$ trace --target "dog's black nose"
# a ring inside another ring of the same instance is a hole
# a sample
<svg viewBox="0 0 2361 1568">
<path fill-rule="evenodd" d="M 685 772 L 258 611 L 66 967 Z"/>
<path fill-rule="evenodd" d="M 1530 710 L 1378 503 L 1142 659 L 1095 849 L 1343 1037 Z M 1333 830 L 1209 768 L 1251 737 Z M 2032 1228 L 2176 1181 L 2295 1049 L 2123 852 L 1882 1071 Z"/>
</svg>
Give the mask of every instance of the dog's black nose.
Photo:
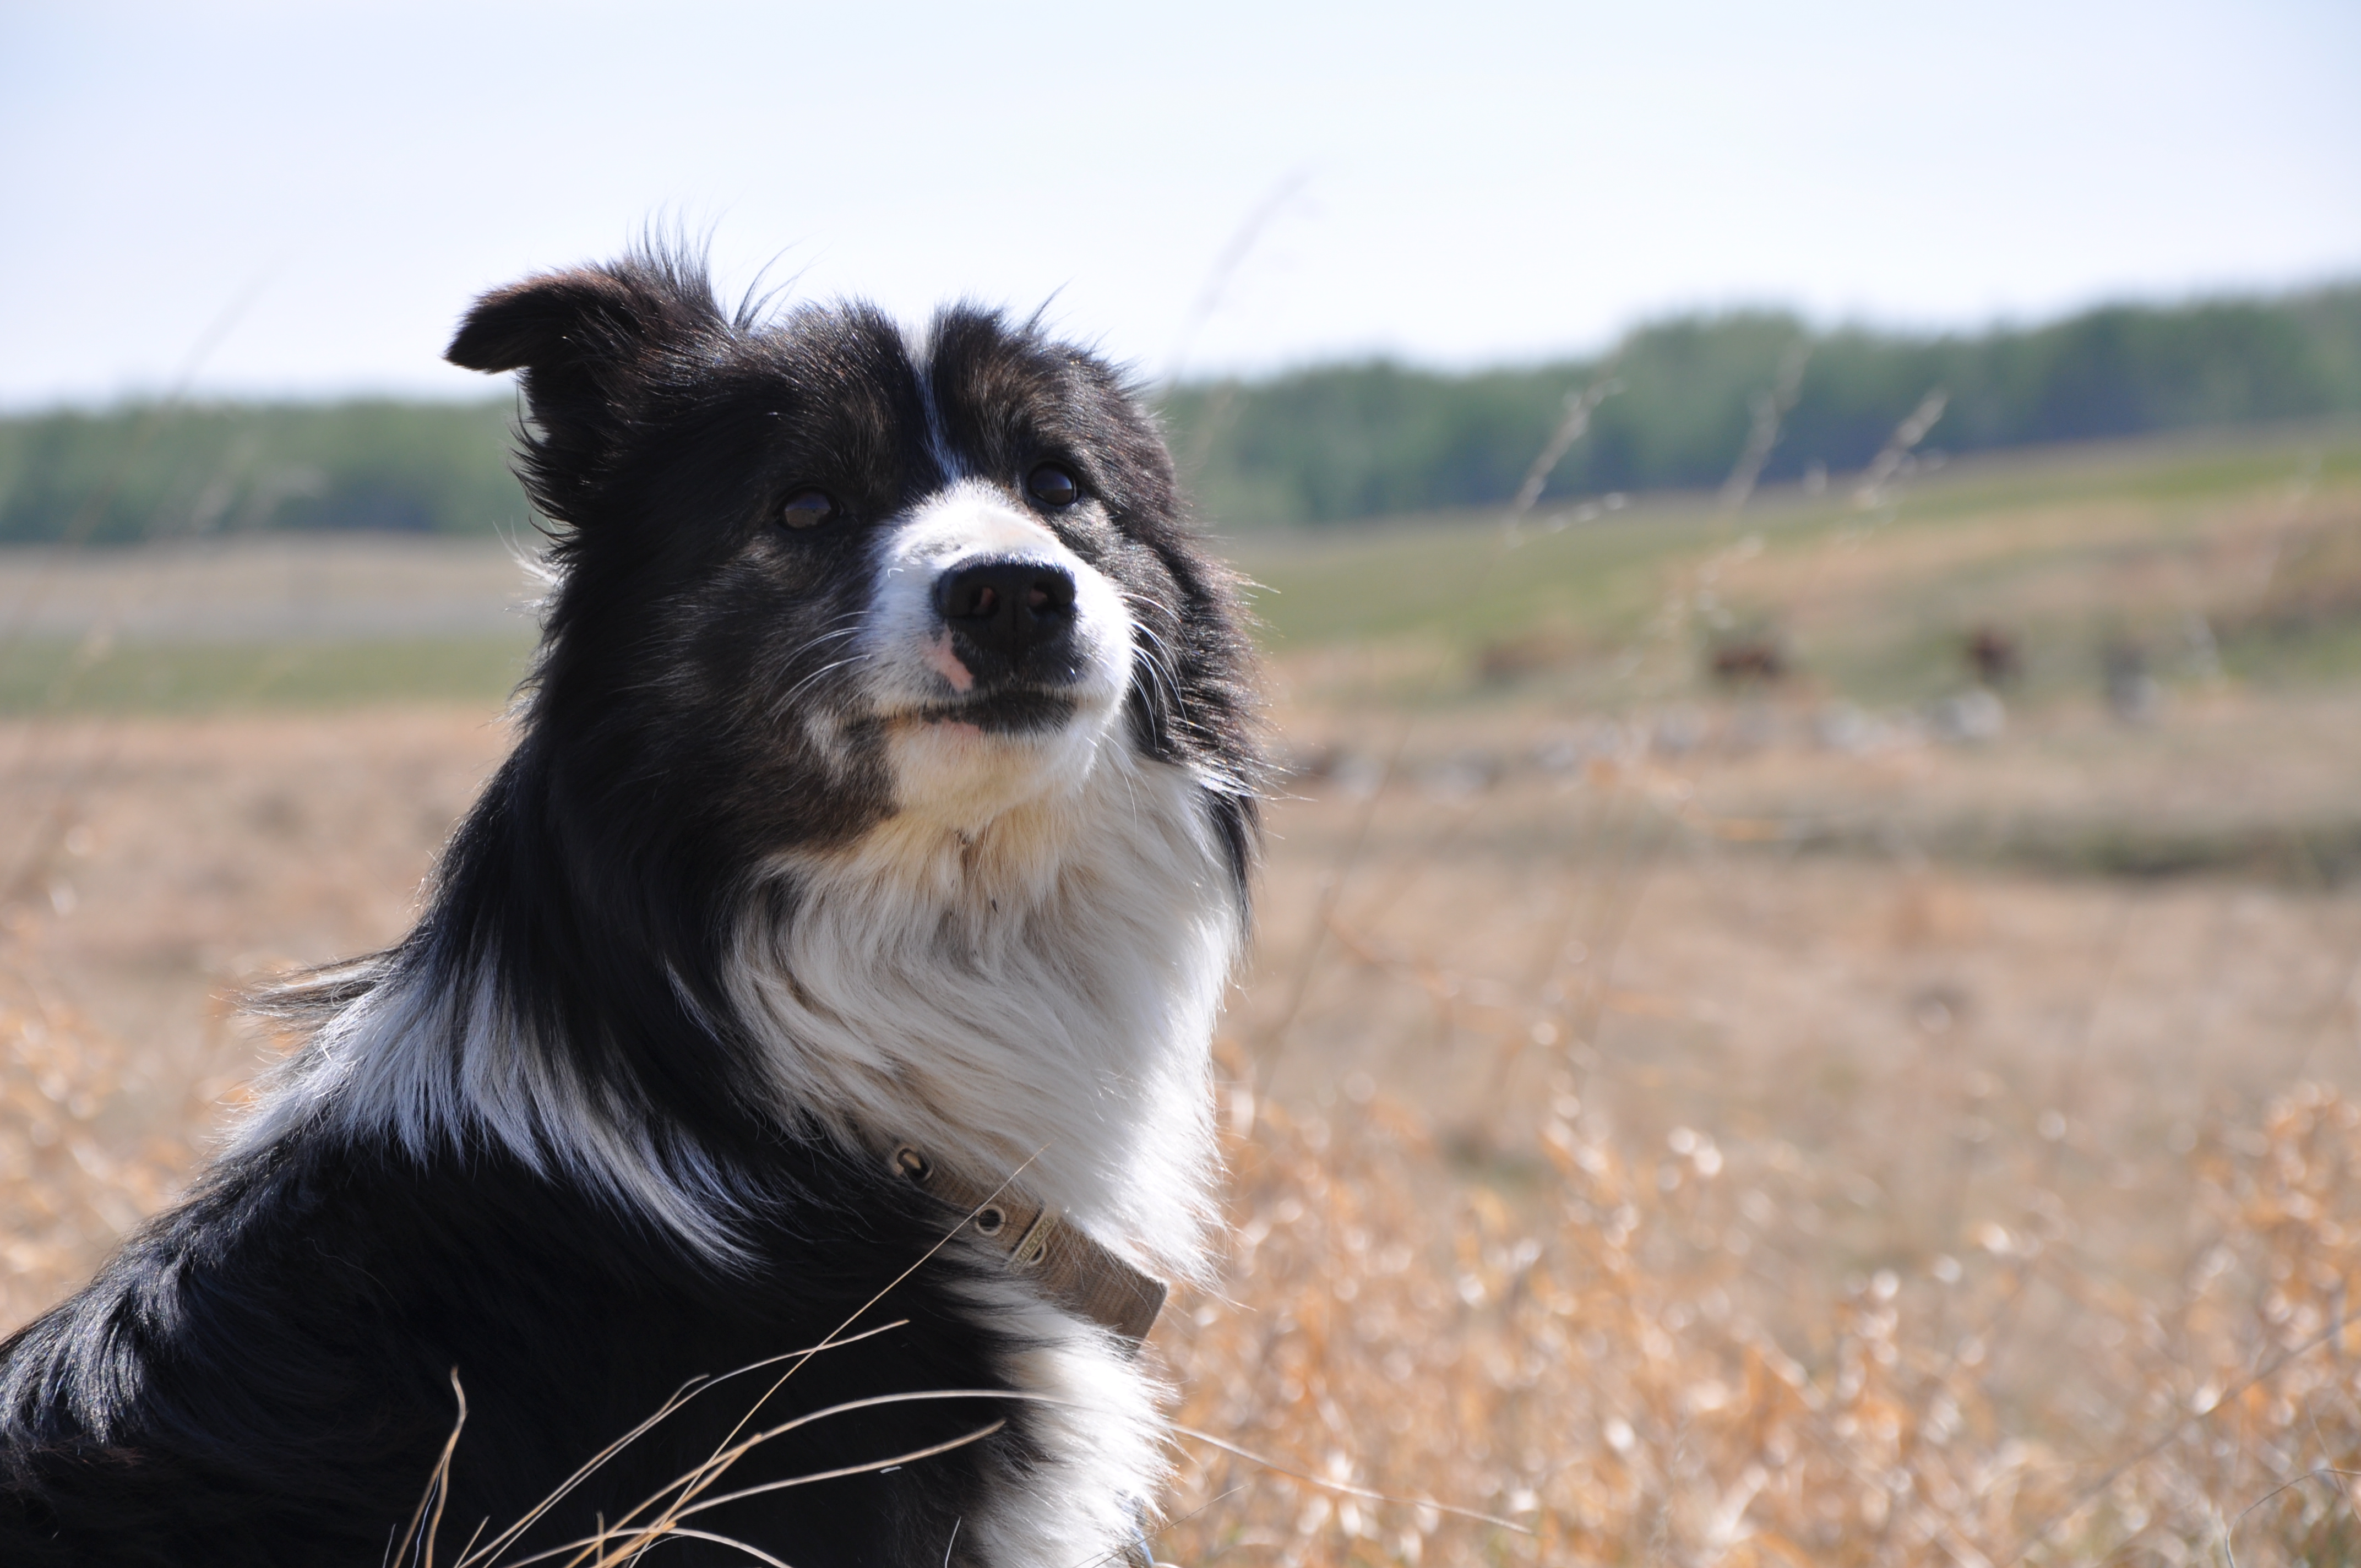
<svg viewBox="0 0 2361 1568">
<path fill-rule="evenodd" d="M 989 561 L 956 568 L 940 576 L 935 588 L 936 606 L 948 626 L 977 648 L 1014 663 L 1029 651 L 1067 634 L 1073 625 L 1076 586 L 1071 572 L 1051 564 L 1015 561 Z"/>
</svg>

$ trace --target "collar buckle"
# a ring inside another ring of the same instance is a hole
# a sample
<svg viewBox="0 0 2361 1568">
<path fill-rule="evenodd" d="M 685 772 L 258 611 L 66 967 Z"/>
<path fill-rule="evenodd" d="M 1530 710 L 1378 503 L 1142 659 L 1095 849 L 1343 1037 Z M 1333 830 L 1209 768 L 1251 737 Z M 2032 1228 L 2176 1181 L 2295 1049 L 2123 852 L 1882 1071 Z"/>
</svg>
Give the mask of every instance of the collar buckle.
<svg viewBox="0 0 2361 1568">
<path fill-rule="evenodd" d="M 896 1145 L 887 1163 L 891 1172 L 965 1217 L 959 1223 L 1003 1258 L 1011 1271 L 1028 1274 L 1052 1303 L 1115 1332 L 1136 1348 L 1152 1328 L 1169 1291 L 1168 1285 L 1135 1268 L 1078 1226 L 1066 1221 L 1056 1205 L 1035 1200 L 1010 1182 L 989 1188 L 951 1171 L 912 1144 Z"/>
</svg>

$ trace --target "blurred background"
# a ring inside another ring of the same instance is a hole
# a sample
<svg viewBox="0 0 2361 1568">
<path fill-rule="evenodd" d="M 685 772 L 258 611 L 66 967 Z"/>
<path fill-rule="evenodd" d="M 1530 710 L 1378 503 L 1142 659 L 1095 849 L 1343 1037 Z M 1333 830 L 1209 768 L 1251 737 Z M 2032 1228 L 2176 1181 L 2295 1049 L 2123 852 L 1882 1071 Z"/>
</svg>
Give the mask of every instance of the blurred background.
<svg viewBox="0 0 2361 1568">
<path fill-rule="evenodd" d="M 1160 412 L 1206 532 L 1254 580 L 1279 774 L 1258 936 L 1217 1048 L 1238 1225 L 1222 1290 L 1184 1300 L 1157 1332 L 1191 1427 L 1159 1557 L 1172 1562 L 2336 1562 L 2361 1556 L 2361 1331 L 2346 1319 L 2361 1252 L 2361 12 L 2327 4 L 1859 5 L 1054 7 L 6 5 L 0 16 L 0 1327 L 40 1310 L 178 1188 L 280 1043 L 236 1017 L 241 987 L 399 936 L 438 847 L 508 742 L 501 714 L 532 650 L 534 523 L 508 469 L 514 393 L 438 359 L 476 292 L 664 235 L 706 248 L 727 295 L 865 296 L 908 318 L 958 297 L 1032 312 L 1127 366 Z"/>
</svg>

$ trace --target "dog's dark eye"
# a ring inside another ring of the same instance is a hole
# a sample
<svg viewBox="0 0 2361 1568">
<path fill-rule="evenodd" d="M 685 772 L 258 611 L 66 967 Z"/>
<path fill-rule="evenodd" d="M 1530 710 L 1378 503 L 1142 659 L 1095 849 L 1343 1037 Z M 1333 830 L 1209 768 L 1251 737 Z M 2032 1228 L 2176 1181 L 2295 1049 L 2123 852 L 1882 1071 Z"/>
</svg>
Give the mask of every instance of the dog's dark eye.
<svg viewBox="0 0 2361 1568">
<path fill-rule="evenodd" d="M 1081 486 L 1069 469 L 1056 463 L 1044 463 L 1036 466 L 1026 478 L 1027 493 L 1038 502 L 1051 509 L 1063 509 L 1072 505 L 1082 498 Z"/>
<path fill-rule="evenodd" d="M 813 527 L 827 521 L 836 514 L 836 505 L 830 497 L 817 488 L 796 492 L 785 503 L 781 512 L 781 521 L 789 528 L 801 529 Z"/>
</svg>

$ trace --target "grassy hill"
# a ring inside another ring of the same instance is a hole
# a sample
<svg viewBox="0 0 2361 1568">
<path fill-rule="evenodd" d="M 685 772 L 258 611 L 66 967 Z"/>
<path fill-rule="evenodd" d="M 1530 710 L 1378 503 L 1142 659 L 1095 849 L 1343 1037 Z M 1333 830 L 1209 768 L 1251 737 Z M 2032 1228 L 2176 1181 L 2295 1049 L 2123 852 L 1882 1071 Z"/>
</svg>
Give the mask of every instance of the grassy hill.
<svg viewBox="0 0 2361 1568">
<path fill-rule="evenodd" d="M 2230 677 L 2262 687 L 2336 685 L 2361 679 L 2361 420 L 2241 434 L 2167 436 L 1965 458 L 1912 476 L 1880 506 L 1863 508 L 1850 489 L 1769 486 L 1735 517 L 1709 492 L 1648 492 L 1616 510 L 1545 500 L 1510 539 L 1492 510 L 1444 511 L 1340 527 L 1242 532 L 1221 544 L 1252 577 L 1262 639 L 1295 687 L 1341 700 L 1453 705 L 1543 701 L 1590 712 L 1715 698 L 1715 650 L 1754 641 L 1777 650 L 1776 695 L 1878 706 L 1931 703 L 1960 688 L 1964 641 L 1979 627 L 2004 632 L 2018 652 L 2011 704 L 2097 700 L 2108 659 L 2135 652 L 2160 682 Z M 533 634 L 527 576 L 497 540 L 279 532 L 56 557 L 0 552 L 0 712 L 171 710 L 432 698 L 496 703 L 522 674 Z"/>
</svg>

